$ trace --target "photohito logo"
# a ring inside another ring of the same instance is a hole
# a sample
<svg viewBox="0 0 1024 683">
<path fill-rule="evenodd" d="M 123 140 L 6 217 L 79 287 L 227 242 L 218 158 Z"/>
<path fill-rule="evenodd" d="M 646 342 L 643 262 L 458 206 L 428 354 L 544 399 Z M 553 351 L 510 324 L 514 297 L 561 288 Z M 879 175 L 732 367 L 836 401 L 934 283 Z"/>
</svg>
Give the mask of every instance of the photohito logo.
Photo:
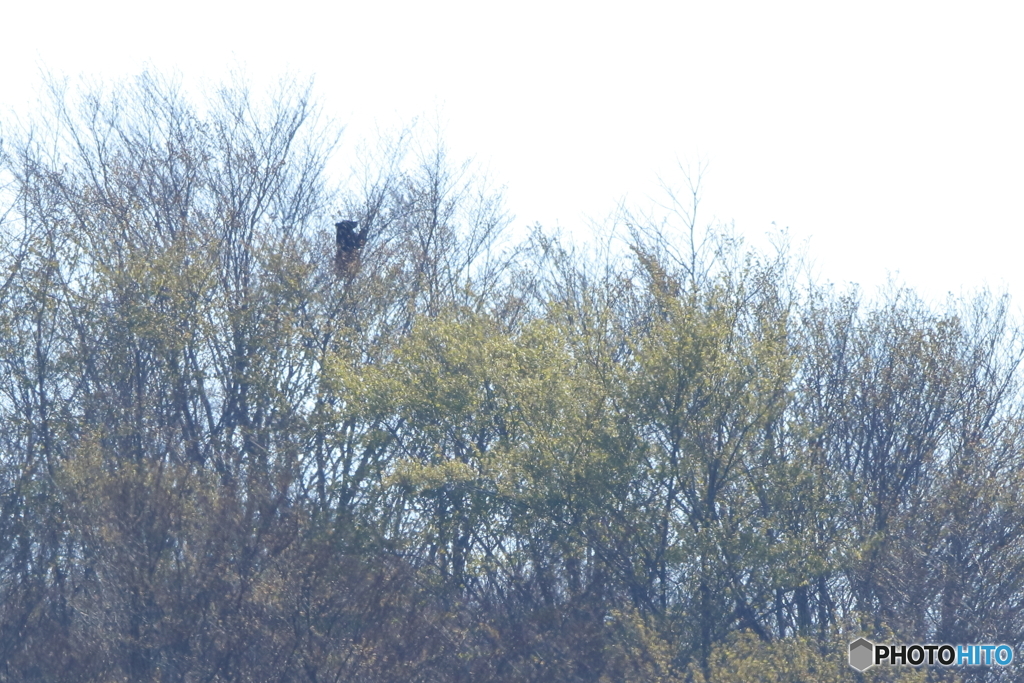
<svg viewBox="0 0 1024 683">
<path fill-rule="evenodd" d="M 882 664 L 919 666 L 923 664 L 947 666 L 1007 666 L 1013 661 L 1014 651 L 1008 644 L 995 645 L 989 644 L 982 645 L 918 644 L 906 645 L 900 644 L 878 645 L 864 638 L 860 638 L 849 644 L 849 665 L 860 672 L 873 666 Z"/>
</svg>

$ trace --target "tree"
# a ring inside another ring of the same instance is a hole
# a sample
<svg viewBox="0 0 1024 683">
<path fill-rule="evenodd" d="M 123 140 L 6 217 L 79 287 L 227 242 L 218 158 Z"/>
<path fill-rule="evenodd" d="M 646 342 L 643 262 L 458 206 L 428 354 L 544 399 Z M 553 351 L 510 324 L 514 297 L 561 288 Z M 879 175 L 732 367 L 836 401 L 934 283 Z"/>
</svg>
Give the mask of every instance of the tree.
<svg viewBox="0 0 1024 683">
<path fill-rule="evenodd" d="M 305 88 L 286 84 L 265 102 L 234 83 L 197 105 L 175 83 L 147 74 L 104 91 L 51 86 L 51 105 L 30 128 L 8 127 L 1 151 L 0 304 L 0 681 L 210 680 L 607 681 L 649 682 L 762 680 L 932 680 L 956 672 L 879 670 L 864 678 L 845 665 L 845 644 L 854 638 L 1019 643 L 1024 639 L 1024 519 L 1021 512 L 1021 348 L 1006 301 L 983 298 L 930 309 L 904 290 L 872 302 L 822 286 L 798 287 L 787 255 L 751 252 L 723 229 L 697 229 L 698 182 L 666 221 L 628 215 L 616 240 L 589 252 L 536 229 L 518 246 L 501 242 L 509 220 L 498 192 L 435 144 L 417 148 L 408 130 L 372 146 L 346 187 L 328 173 L 336 138 Z M 1012 671 L 964 671 L 963 680 L 1007 680 Z"/>
</svg>

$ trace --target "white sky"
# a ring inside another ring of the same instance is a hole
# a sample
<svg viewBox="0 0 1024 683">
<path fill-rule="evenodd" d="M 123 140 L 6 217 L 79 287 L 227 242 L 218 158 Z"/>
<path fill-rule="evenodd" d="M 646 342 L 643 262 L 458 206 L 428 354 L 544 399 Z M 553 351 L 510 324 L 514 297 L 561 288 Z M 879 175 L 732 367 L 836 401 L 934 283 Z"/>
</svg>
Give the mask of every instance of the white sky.
<svg viewBox="0 0 1024 683">
<path fill-rule="evenodd" d="M 59 73 L 116 78 L 149 67 L 180 72 L 185 81 L 217 81 L 231 68 L 244 67 L 257 88 L 287 72 L 314 76 L 328 113 L 348 125 L 346 139 L 353 143 L 376 128 L 440 113 L 454 155 L 475 157 L 507 191 L 507 203 L 521 225 L 537 222 L 582 234 L 586 215 L 602 220 L 624 196 L 641 205 L 657 194 L 657 176 L 679 181 L 677 162 L 708 161 L 703 219 L 734 221 L 738 231 L 756 242 L 776 223 L 799 242 L 810 237 L 808 252 L 825 280 L 858 282 L 870 292 L 892 274 L 930 298 L 980 287 L 1009 288 L 1019 308 L 1024 302 L 1024 269 L 1019 266 L 1024 238 L 1024 5 L 1016 2 L 630 2 L 361 2 L 257 4 L 216 0 L 151 3 L 98 1 L 36 3 L 0 0 L 0 109 L 22 109 L 38 90 L 40 67 Z"/>
</svg>

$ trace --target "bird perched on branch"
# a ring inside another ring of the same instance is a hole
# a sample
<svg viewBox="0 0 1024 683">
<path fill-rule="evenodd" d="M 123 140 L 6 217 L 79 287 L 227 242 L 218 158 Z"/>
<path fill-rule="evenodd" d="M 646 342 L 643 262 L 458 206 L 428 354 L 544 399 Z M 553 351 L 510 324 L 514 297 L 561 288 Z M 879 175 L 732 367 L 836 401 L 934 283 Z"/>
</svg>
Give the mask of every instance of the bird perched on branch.
<svg viewBox="0 0 1024 683">
<path fill-rule="evenodd" d="M 357 258 L 360 251 L 365 244 L 367 236 L 367 230 L 365 226 L 362 231 L 357 231 L 358 221 L 343 221 L 335 224 L 336 230 L 336 267 L 339 273 L 346 271 Z"/>
</svg>

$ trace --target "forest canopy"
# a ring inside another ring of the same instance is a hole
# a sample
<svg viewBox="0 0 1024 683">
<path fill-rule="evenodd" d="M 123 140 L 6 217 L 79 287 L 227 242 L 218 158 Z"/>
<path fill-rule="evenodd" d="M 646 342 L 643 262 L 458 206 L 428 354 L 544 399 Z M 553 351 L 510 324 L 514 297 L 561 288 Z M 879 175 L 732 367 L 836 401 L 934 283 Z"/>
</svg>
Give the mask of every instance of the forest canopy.
<svg viewBox="0 0 1024 683">
<path fill-rule="evenodd" d="M 985 294 L 928 306 L 907 289 L 892 288 L 875 298 L 801 280 L 784 247 L 769 253 L 747 249 L 726 230 L 698 223 L 696 185 L 684 188 L 674 220 L 621 213 L 605 249 L 572 244 L 539 226 L 514 243 L 501 194 L 436 146 L 414 146 L 407 135 L 376 141 L 360 159 L 338 159 L 337 132 L 305 88 L 287 84 L 263 98 L 234 83 L 197 102 L 171 81 L 145 75 L 117 85 L 79 90 L 52 83 L 48 107 L 26 124 L 7 121 L 0 137 L 0 681 L 591 681 L 666 682 L 816 681 L 1011 680 L 1015 669 L 874 668 L 861 676 L 847 665 L 847 643 L 859 637 L 906 643 L 1024 643 L 1024 439 L 1020 385 L 1021 340 L 1007 300 Z M 334 224 L 347 219 L 361 226 L 352 254 L 337 258 Z M 331 169 L 356 168 L 343 183 Z"/>
</svg>

